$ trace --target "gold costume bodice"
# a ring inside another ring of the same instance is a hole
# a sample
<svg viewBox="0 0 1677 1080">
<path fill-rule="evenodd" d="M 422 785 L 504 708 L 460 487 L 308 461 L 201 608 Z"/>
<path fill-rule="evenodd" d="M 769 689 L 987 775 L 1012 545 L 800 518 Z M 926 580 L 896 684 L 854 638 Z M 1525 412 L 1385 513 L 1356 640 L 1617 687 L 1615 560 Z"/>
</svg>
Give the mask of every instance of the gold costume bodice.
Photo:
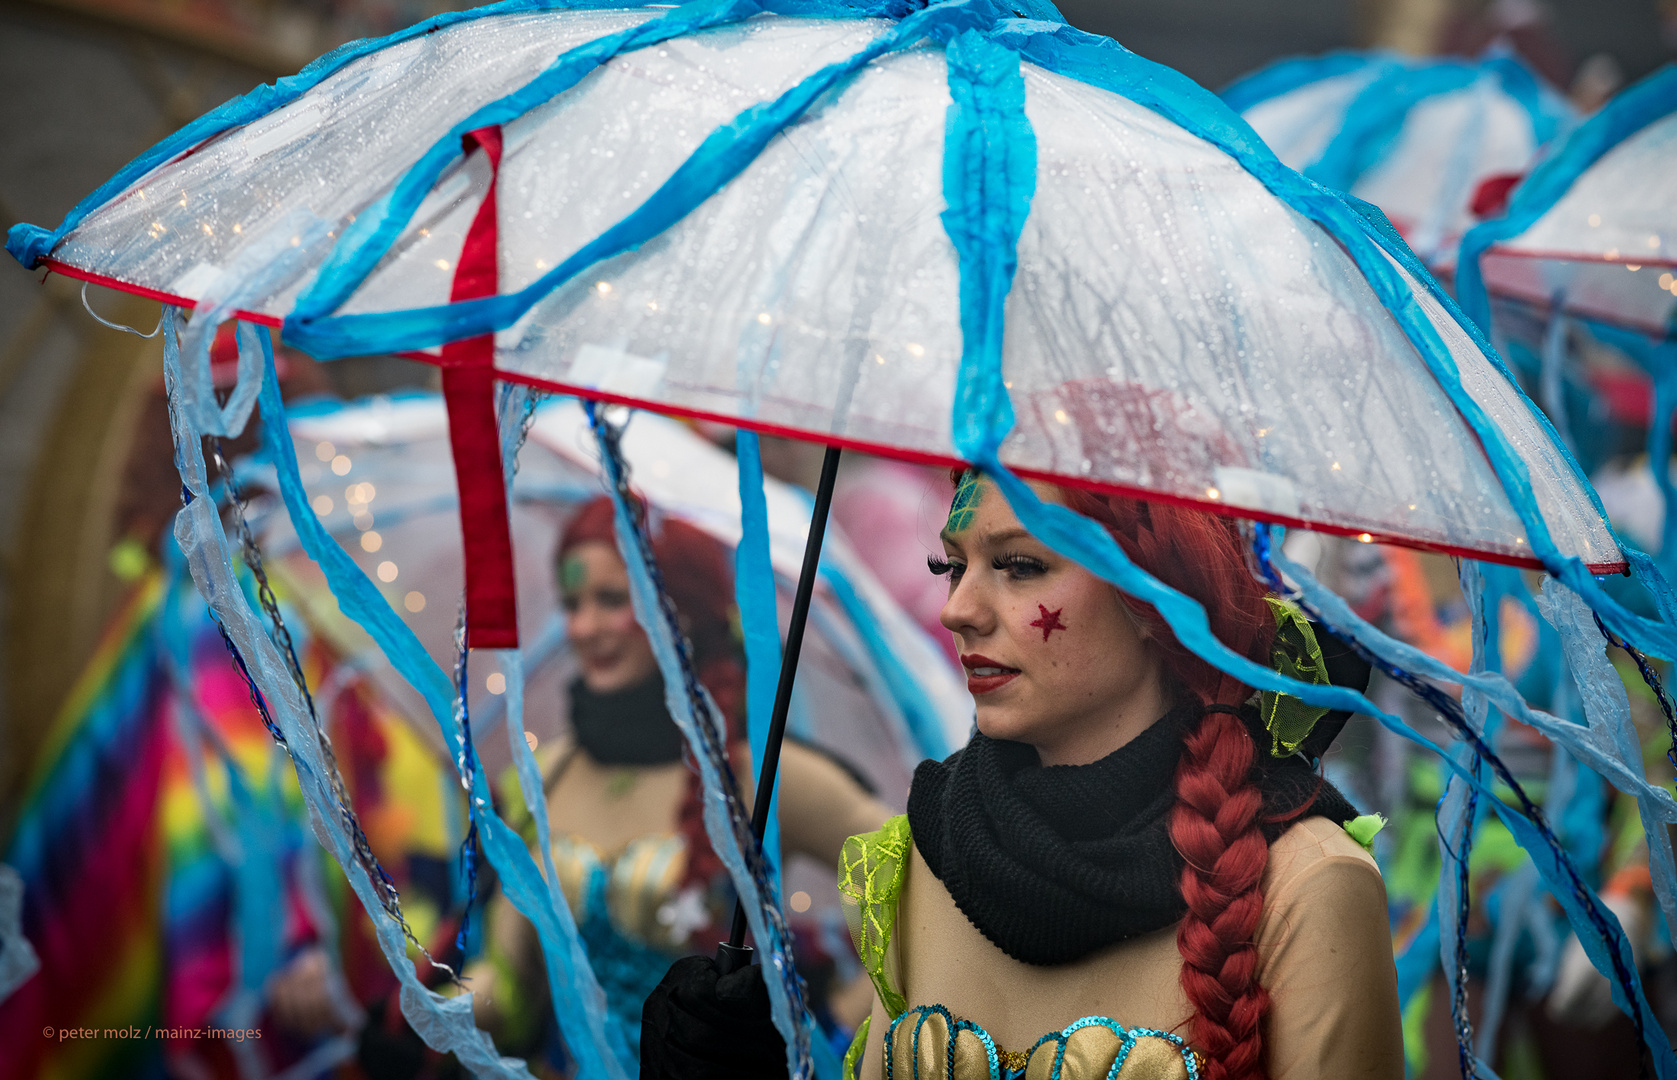
<svg viewBox="0 0 1677 1080">
<path fill-rule="evenodd" d="M 1046 1034 L 1029 1051 L 1011 1051 L 998 1047 L 980 1025 L 953 1017 L 943 1006 L 913 1006 L 896 1017 L 884 1038 L 887 1080 L 1099 1080 L 1198 1080 L 1198 1063 L 1192 1051 L 1176 1035 L 1145 1029 L 1128 1029 L 1105 1017 L 1085 1017 L 1057 1032 Z"/>
<path fill-rule="evenodd" d="M 578 926 L 604 914 L 614 929 L 625 938 L 668 951 L 683 951 L 691 931 L 714 920 L 697 897 L 687 897 L 679 891 L 688 864 L 685 838 L 671 833 L 636 838 L 609 863 L 595 844 L 573 834 L 554 838 L 552 849 L 555 871 Z"/>
<path fill-rule="evenodd" d="M 544 792 L 550 801 L 550 819 L 564 821 L 552 801 L 562 779 L 578 764 L 588 764 L 579 795 L 584 802 L 605 796 L 601 812 L 613 827 L 599 828 L 601 822 L 585 816 L 577 824 L 590 834 L 616 838 L 603 845 L 560 825 L 550 846 L 557 878 L 579 928 L 609 926 L 614 933 L 632 943 L 675 955 L 683 954 L 694 931 L 716 923 L 722 917 L 709 890 L 682 886 L 690 860 L 686 837 L 657 824 L 641 836 L 620 827 L 625 820 L 618 801 L 646 788 L 648 778 L 636 767 L 603 767 L 595 764 L 574 745 L 565 746 L 545 769 Z M 667 783 L 653 793 L 654 803 L 667 793 Z M 631 815 L 628 822 L 642 820 Z"/>
</svg>

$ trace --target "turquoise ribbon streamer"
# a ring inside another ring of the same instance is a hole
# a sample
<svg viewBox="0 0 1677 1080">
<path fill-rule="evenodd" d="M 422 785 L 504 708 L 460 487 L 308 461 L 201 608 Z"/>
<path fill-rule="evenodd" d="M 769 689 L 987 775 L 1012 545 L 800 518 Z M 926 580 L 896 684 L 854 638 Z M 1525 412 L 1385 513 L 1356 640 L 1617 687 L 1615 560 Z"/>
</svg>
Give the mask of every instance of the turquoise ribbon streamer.
<svg viewBox="0 0 1677 1080">
<path fill-rule="evenodd" d="M 179 342 L 175 329 L 176 309 L 165 310 L 165 380 L 170 392 L 171 420 L 185 503 L 175 522 L 175 535 L 201 594 L 235 643 L 256 678 L 290 749 L 304 795 L 315 811 L 315 820 L 375 927 L 380 945 L 400 982 L 402 1009 L 421 1037 L 438 1049 L 453 1053 L 478 1075 L 513 1080 L 530 1077 L 522 1062 L 500 1058 L 489 1039 L 472 1025 L 470 996 L 444 999 L 421 984 L 407 955 L 407 941 L 383 907 L 377 889 L 351 851 L 351 843 L 336 810 L 316 734 L 301 721 L 307 711 L 287 668 L 235 579 L 228 541 L 209 489 L 202 447 L 202 434 L 174 391 L 181 381 Z M 278 416 L 287 453 L 291 445 L 284 426 L 270 357 L 264 391 L 271 387 L 274 409 L 263 403 L 263 417 Z M 296 467 L 294 456 L 290 461 L 294 480 Z"/>
<path fill-rule="evenodd" d="M 735 596 L 740 615 L 747 665 L 747 728 L 754 766 L 759 772 L 765 757 L 782 656 L 777 608 L 776 581 L 770 554 L 767 507 L 758 435 L 742 428 L 736 434 L 737 479 L 741 505 L 742 536 L 735 554 Z M 761 848 L 777 884 L 780 880 L 781 860 L 778 814 L 779 775 L 777 771 L 775 800 L 772 804 Z"/>
<path fill-rule="evenodd" d="M 704 785 L 704 821 L 714 851 L 725 865 L 739 897 L 760 954 L 774 1022 L 785 1042 L 789 1074 L 795 1080 L 808 1080 L 816 1072 L 811 1053 L 824 1043 L 811 1037 L 811 1020 L 802 1000 L 801 979 L 795 971 L 775 883 L 752 832 L 726 752 L 723 724 L 718 708 L 690 668 L 675 626 L 673 611 L 665 612 L 666 597 L 655 582 L 649 549 L 643 549 L 634 509 L 628 501 L 615 435 L 592 402 L 587 410 L 598 440 L 607 487 L 614 504 L 617 541 L 629 575 L 631 599 L 639 623 L 646 632 L 664 679 L 667 709 L 688 741 Z"/>
<path fill-rule="evenodd" d="M 605 1024 L 605 1001 L 582 946 L 568 904 L 554 902 L 549 882 L 544 880 L 522 839 L 495 812 L 487 780 L 475 760 L 467 797 L 476 800 L 484 851 L 499 875 L 504 894 L 534 926 L 541 942 L 547 976 L 562 1034 L 583 1075 L 627 1080 L 622 1062 L 629 1059 L 627 1046 L 614 1045 Z M 460 761 L 460 734 L 454 720 L 453 685 L 373 584 L 317 520 L 303 488 L 274 369 L 269 338 L 265 330 L 259 335 L 264 352 L 264 375 L 259 401 L 264 447 L 274 463 L 282 498 L 303 548 L 321 568 L 343 612 L 369 632 L 396 670 L 422 695 L 438 723 L 452 760 Z M 535 799 L 538 824 L 545 819 L 545 800 Z M 416 1021 L 415 1030 L 427 1037 L 427 1028 Z M 404 1010 L 414 1017 L 404 993 Z M 411 969 L 405 958 L 398 965 Z"/>
</svg>

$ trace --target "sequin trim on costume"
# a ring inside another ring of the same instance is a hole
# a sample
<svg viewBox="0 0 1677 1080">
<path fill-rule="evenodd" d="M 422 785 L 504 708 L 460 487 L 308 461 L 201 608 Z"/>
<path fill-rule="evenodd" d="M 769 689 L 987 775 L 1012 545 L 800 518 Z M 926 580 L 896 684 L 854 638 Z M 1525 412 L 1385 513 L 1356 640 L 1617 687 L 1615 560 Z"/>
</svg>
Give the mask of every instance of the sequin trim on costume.
<svg viewBox="0 0 1677 1080">
<path fill-rule="evenodd" d="M 910 1025 L 906 1074 L 900 1080 L 1025 1080 L 1094 1080 L 1098 1076 L 1108 1080 L 1200 1080 L 1199 1058 L 1179 1036 L 1149 1028 L 1128 1029 L 1107 1017 L 1083 1017 L 1060 1031 L 1046 1034 L 1026 1052 L 1002 1050 L 979 1024 L 955 1017 L 942 1004 L 911 1007 L 894 1019 L 883 1041 L 885 1080 L 898 1080 L 899 1035 L 905 1022 Z M 1068 1050 L 1078 1032 L 1098 1027 L 1111 1035 L 1111 1043 L 1090 1045 L 1086 1038 L 1068 1067 Z M 1051 1063 L 1046 1071 L 1030 1064 L 1042 1053 L 1051 1053 Z M 979 1044 L 962 1046 L 959 1035 L 970 1031 Z M 940 1038 L 943 1046 L 927 1045 L 922 1040 Z M 1135 1056 L 1144 1048 L 1144 1057 Z"/>
</svg>

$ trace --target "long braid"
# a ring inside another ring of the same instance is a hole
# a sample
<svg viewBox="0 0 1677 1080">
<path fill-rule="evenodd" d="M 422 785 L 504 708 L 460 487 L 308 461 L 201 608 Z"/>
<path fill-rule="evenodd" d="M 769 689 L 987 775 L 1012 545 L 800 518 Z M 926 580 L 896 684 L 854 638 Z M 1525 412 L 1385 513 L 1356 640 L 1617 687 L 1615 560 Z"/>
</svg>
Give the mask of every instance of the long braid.
<svg viewBox="0 0 1677 1080">
<path fill-rule="evenodd" d="M 1180 889 L 1189 910 L 1178 929 L 1182 987 L 1194 1011 L 1190 1040 L 1204 1061 L 1204 1080 L 1263 1080 L 1261 1022 L 1270 1002 L 1256 978 L 1257 954 L 1253 939 L 1262 908 L 1261 878 L 1268 859 L 1268 841 L 1262 830 L 1262 796 L 1253 772 L 1257 749 L 1235 709 L 1252 691 L 1183 647 L 1155 608 L 1131 600 L 1130 605 L 1145 626 L 1163 667 L 1182 696 L 1207 706 L 1199 725 L 1187 737 L 1174 781 L 1178 799 L 1169 823 L 1171 840 L 1186 861 Z M 1067 490 L 1065 504 L 1104 524 L 1127 553 L 1161 580 L 1204 604 L 1213 632 L 1228 646 L 1259 663 L 1267 660 L 1275 626 L 1265 601 L 1267 588 L 1248 572 L 1237 526 L 1229 520 L 1173 506 Z"/>
<path fill-rule="evenodd" d="M 1236 711 L 1252 690 L 1183 647 L 1164 618 L 1151 606 L 1126 596 L 1177 693 L 1206 707 L 1199 724 L 1186 738 L 1174 781 L 1178 800 L 1169 822 L 1171 840 L 1185 861 L 1180 888 L 1189 911 L 1179 926 L 1177 940 L 1182 962 L 1180 982 L 1193 1009 L 1190 1040 L 1202 1061 L 1203 1080 L 1260 1080 L 1264 1078 L 1261 1022 L 1271 1002 L 1256 976 L 1258 958 L 1254 938 L 1263 904 L 1261 880 L 1270 849 L 1262 827 L 1262 795 L 1254 774 L 1257 749 Z M 1103 525 L 1133 561 L 1204 606 L 1213 633 L 1229 648 L 1263 664 L 1268 658 L 1275 628 L 1265 598 L 1269 589 L 1249 572 L 1237 523 L 1187 508 L 1060 487 L 1060 502 Z"/>
<path fill-rule="evenodd" d="M 1191 1041 L 1205 1058 L 1201 1076 L 1209 1080 L 1259 1080 L 1263 1077 L 1260 1023 L 1269 1006 L 1269 994 L 1256 980 L 1257 958 L 1254 936 L 1263 903 L 1261 877 L 1268 858 L 1268 842 L 1260 827 L 1261 793 L 1253 778 L 1255 747 L 1241 720 L 1226 706 L 1210 706 L 1187 739 L 1174 781 L 1178 799 L 1169 823 L 1172 842 L 1185 859 L 1180 888 L 1189 910 L 1178 927 L 1177 943 L 1183 961 L 1180 982 L 1194 1010 Z"/>
</svg>

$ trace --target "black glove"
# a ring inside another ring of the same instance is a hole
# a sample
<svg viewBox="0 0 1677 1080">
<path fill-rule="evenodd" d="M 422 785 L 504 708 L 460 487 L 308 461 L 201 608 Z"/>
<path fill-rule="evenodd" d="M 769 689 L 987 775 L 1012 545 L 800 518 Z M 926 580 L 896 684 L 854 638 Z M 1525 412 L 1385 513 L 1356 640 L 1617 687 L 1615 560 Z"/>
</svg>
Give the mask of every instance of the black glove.
<svg viewBox="0 0 1677 1080">
<path fill-rule="evenodd" d="M 641 1080 L 785 1080 L 788 1075 L 784 1041 L 772 1021 L 768 994 L 761 967 L 752 964 L 721 977 L 713 957 L 689 956 L 676 961 L 644 1003 L 641 1040 Z"/>
</svg>

